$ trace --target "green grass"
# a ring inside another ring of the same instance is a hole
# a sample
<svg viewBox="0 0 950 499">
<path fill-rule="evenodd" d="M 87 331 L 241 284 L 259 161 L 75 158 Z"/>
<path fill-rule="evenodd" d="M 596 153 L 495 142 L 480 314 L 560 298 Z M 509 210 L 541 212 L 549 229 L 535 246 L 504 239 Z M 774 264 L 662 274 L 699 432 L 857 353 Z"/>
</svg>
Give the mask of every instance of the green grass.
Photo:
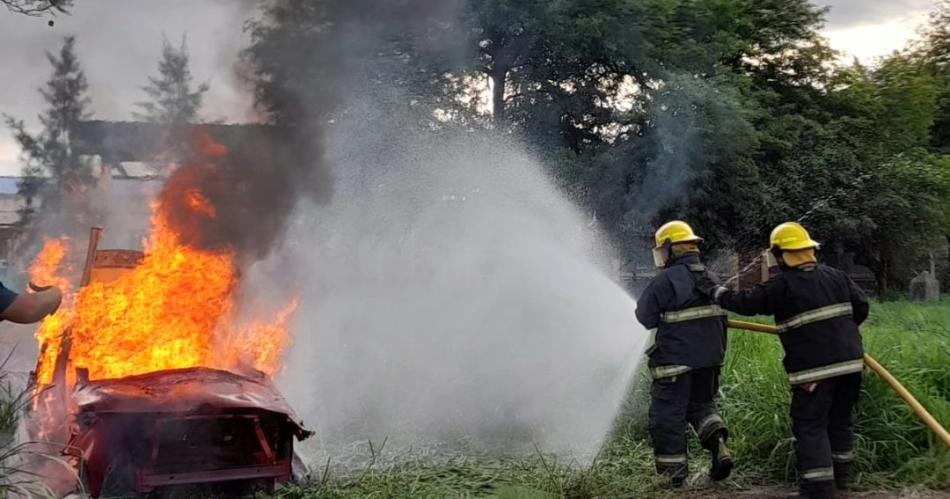
<svg viewBox="0 0 950 499">
<path fill-rule="evenodd" d="M 16 472 L 23 471 L 18 468 L 18 459 L 26 450 L 24 446 L 16 442 L 15 435 L 19 415 L 27 398 L 25 394 L 14 389 L 14 385 L 9 378 L 9 374 L 3 370 L 7 360 L 1 360 L 0 365 L 0 498 L 4 498 L 14 491 L 21 491 L 25 485 L 20 478 L 15 478 Z"/>
<path fill-rule="evenodd" d="M 318 470 L 313 484 L 283 488 L 277 495 L 281 499 L 425 498 L 495 497 L 505 499 L 590 498 L 662 498 L 683 496 L 667 490 L 653 472 L 652 455 L 646 430 L 649 378 L 642 372 L 622 410 L 612 434 L 592 465 L 581 467 L 540 454 L 514 459 L 457 456 L 438 459 L 406 456 L 389 465 L 377 464 L 358 471 Z M 783 484 L 791 479 L 795 470 L 788 416 L 789 390 L 781 365 L 781 349 L 775 337 L 732 330 L 726 365 L 723 370 L 722 411 L 732 431 L 731 444 L 739 465 L 732 479 L 723 484 L 710 485 L 704 476 L 708 461 L 693 441 L 690 486 L 695 494 L 731 497 L 735 490 L 759 484 Z M 895 394 L 875 375 L 867 373 L 857 422 L 858 487 L 871 489 L 911 486 L 950 490 L 950 454 L 916 418 Z M 945 425 L 950 424 L 950 300 L 925 305 L 902 302 L 874 303 L 870 321 L 863 329 L 866 351 L 882 363 Z M 4 475 L 2 454 L 16 451 L 8 437 L 15 426 L 18 406 L 23 402 L 0 376 L 0 475 Z M 0 497 L 4 496 L 3 476 L 0 476 Z"/>
<path fill-rule="evenodd" d="M 438 462 L 408 458 L 389 466 L 380 466 L 349 473 L 331 471 L 308 486 L 287 487 L 277 494 L 283 499 L 495 497 L 502 498 L 654 498 L 676 497 L 653 474 L 650 444 L 646 432 L 647 376 L 640 375 L 608 441 L 592 465 L 581 468 L 539 454 L 526 458 L 501 460 L 463 456 Z M 748 332 L 731 331 L 728 358 L 723 370 L 722 411 L 733 433 L 731 444 L 739 464 L 733 478 L 724 484 L 709 484 L 703 475 L 708 465 L 704 454 L 693 442 L 690 484 L 697 493 L 729 497 L 731 491 L 759 484 L 783 484 L 794 477 L 794 457 L 788 413 L 790 392 L 781 364 L 781 348 L 775 338 Z M 908 486 L 950 490 L 950 454 L 885 384 L 873 374 L 867 372 L 857 423 L 857 445 L 858 465 L 857 488 L 896 488 Z M 870 321 L 863 329 L 866 351 L 882 363 L 945 425 L 950 425 L 950 300 L 932 304 L 914 304 L 906 302 L 874 303 Z"/>
<path fill-rule="evenodd" d="M 886 368 L 946 427 L 950 426 L 950 300 L 936 304 L 921 305 L 902 302 L 887 303 L 877 308 L 871 319 L 865 343 L 866 351 Z M 862 467 L 880 475 L 867 478 L 921 483 L 946 488 L 950 483 L 950 453 L 916 418 L 896 395 L 877 376 L 869 375 L 858 421 Z"/>
<path fill-rule="evenodd" d="M 23 383 L 16 383 L 10 379 L 9 373 L 3 369 L 13 352 L 8 352 L 6 357 L 0 360 L 0 499 L 4 499 L 10 496 L 17 497 L 53 497 L 52 492 L 38 479 L 39 477 L 24 466 L 24 461 L 32 459 L 50 459 L 66 466 L 65 462 L 56 457 L 50 457 L 39 454 L 28 443 L 18 442 L 15 436 L 20 417 L 30 400 L 29 394 L 18 386 Z"/>
<path fill-rule="evenodd" d="M 789 392 L 782 378 L 781 349 L 774 339 L 735 331 L 731 337 L 729 357 L 724 370 L 724 414 L 735 429 L 734 445 L 743 465 L 742 471 L 762 477 L 787 478 L 794 466 L 787 411 Z M 881 379 L 872 373 L 866 372 L 862 399 L 858 407 L 856 448 L 859 470 L 858 485 L 871 487 L 899 484 L 913 484 L 938 488 L 950 488 L 950 453 Z M 902 382 L 943 425 L 950 425 L 950 300 L 932 304 L 916 304 L 905 302 L 874 303 L 870 320 L 863 328 L 865 350 Z"/>
</svg>

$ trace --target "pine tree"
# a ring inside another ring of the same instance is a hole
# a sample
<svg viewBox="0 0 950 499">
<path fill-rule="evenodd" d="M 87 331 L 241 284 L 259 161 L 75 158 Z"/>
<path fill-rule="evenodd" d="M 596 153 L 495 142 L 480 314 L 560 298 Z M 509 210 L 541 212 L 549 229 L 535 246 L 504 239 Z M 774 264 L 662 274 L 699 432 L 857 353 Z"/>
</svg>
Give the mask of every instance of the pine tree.
<svg viewBox="0 0 950 499">
<path fill-rule="evenodd" d="M 58 55 L 48 52 L 47 57 L 53 69 L 51 77 L 39 91 L 48 104 L 48 109 L 38 116 L 44 130 L 38 135 L 33 135 L 28 132 L 23 121 L 6 115 L 5 119 L 21 148 L 24 161 L 19 189 L 20 193 L 27 201 L 27 207 L 21 215 L 24 223 L 28 222 L 33 210 L 34 202 L 39 198 L 49 211 L 57 213 L 63 199 L 82 199 L 81 193 L 95 182 L 88 164 L 84 163 L 73 150 L 70 141 L 77 122 L 89 117 L 88 108 L 91 102 L 87 94 L 88 84 L 75 52 L 75 37 L 66 37 Z"/>
<path fill-rule="evenodd" d="M 184 125 L 196 121 L 202 102 L 204 93 L 209 90 L 209 85 L 203 83 L 192 91 L 192 77 L 189 67 L 189 58 L 184 37 L 179 48 L 173 47 L 167 39 L 163 39 L 162 54 L 158 67 L 159 73 L 158 77 L 149 77 L 149 84 L 142 88 L 151 100 L 135 104 L 142 110 L 133 114 L 138 120 L 175 126 Z"/>
</svg>

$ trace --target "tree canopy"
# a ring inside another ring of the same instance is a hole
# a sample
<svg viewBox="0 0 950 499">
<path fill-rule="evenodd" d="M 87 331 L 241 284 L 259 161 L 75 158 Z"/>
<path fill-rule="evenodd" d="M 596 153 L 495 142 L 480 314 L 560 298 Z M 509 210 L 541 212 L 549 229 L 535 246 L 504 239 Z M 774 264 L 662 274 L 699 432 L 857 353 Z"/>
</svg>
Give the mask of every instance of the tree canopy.
<svg viewBox="0 0 950 499">
<path fill-rule="evenodd" d="M 360 26 L 363 75 L 372 74 L 372 82 L 393 84 L 436 111 L 438 126 L 451 122 L 519 135 L 542 156 L 569 191 L 596 216 L 630 259 L 641 258 L 654 228 L 671 217 L 686 218 L 705 234 L 709 246 L 754 254 L 763 246 L 774 224 L 800 219 L 831 249 L 849 251 L 875 272 L 881 285 L 904 283 L 923 258 L 950 233 L 946 212 L 950 202 L 947 179 L 950 126 L 950 0 L 942 0 L 919 41 L 867 68 L 857 62 L 843 66 L 820 33 L 827 12 L 806 0 L 564 0 L 553 1 L 457 0 L 447 12 L 424 0 L 366 1 L 349 10 L 332 1 L 277 0 L 250 24 L 252 43 L 245 55 L 256 71 L 257 103 L 278 122 L 292 124 L 304 117 L 343 111 L 346 105 L 343 89 L 352 84 L 354 44 L 346 27 Z M 391 14 L 396 5 L 413 15 L 400 18 Z"/>
</svg>

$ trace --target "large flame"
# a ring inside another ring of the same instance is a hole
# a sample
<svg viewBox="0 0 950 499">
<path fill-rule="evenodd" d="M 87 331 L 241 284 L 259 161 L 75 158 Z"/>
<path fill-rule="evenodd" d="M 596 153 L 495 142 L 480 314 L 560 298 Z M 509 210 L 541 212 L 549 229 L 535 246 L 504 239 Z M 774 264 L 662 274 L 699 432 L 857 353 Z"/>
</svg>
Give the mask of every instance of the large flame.
<svg viewBox="0 0 950 499">
<path fill-rule="evenodd" d="M 32 282 L 42 285 L 54 285 L 64 292 L 64 302 L 60 309 L 54 314 L 47 317 L 37 329 L 36 338 L 40 348 L 40 357 L 36 375 L 39 382 L 46 385 L 51 382 L 61 347 L 65 328 L 71 315 L 72 287 L 68 276 L 73 273 L 66 258 L 68 250 L 69 240 L 65 238 L 47 239 L 42 250 L 28 269 Z"/>
<path fill-rule="evenodd" d="M 272 375 L 278 370 L 282 354 L 289 341 L 288 323 L 299 302 L 295 299 L 269 320 L 239 323 L 235 300 L 238 278 L 235 253 L 230 250 L 204 250 L 184 244 L 181 236 L 171 225 L 162 206 L 154 205 L 151 233 L 145 245 L 144 259 L 139 265 L 110 282 L 93 282 L 75 292 L 69 287 L 65 240 L 49 240 L 30 270 L 31 278 L 39 284 L 56 284 L 67 293 L 63 307 L 43 322 L 36 333 L 41 352 L 37 373 L 38 386 L 53 383 L 59 353 L 68 349 L 67 375 L 71 378 L 75 368 L 87 369 L 90 379 L 116 378 L 176 368 L 203 367 L 236 370 L 250 367 Z M 199 217 L 214 219 L 214 207 L 200 191 L 191 189 L 183 193 L 185 205 Z"/>
</svg>

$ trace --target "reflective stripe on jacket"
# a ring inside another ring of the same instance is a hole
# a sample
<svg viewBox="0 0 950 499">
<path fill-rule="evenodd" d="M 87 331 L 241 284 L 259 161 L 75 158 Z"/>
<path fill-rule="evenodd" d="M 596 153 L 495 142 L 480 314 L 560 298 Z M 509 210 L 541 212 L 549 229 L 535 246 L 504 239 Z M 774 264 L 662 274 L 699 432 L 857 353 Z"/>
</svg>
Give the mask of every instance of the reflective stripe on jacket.
<svg viewBox="0 0 950 499">
<path fill-rule="evenodd" d="M 722 308 L 717 305 L 707 305 L 703 306 L 693 307 L 677 311 L 672 311 L 661 314 L 661 322 L 668 324 L 713 317 L 724 317 L 728 315 Z"/>
<path fill-rule="evenodd" d="M 853 308 L 851 303 L 840 303 L 832 305 L 821 307 L 801 313 L 791 318 L 776 324 L 778 332 L 781 333 L 809 324 L 839 317 L 851 317 L 853 314 Z"/>
<path fill-rule="evenodd" d="M 724 309 L 744 315 L 773 315 L 780 333 L 780 337 L 785 353 L 784 363 L 791 384 L 802 384 L 860 371 L 863 365 L 863 349 L 858 327 L 868 316 L 869 304 L 865 295 L 845 273 L 820 264 L 810 268 L 786 269 L 769 281 L 752 289 L 738 292 L 726 291 L 720 295 L 719 303 Z"/>
<path fill-rule="evenodd" d="M 651 330 L 651 341 L 648 345 L 649 365 L 656 378 L 673 376 L 686 372 L 693 368 L 718 366 L 722 364 L 725 351 L 725 320 L 726 312 L 697 290 L 695 285 L 697 277 L 706 271 L 700 261 L 698 255 L 688 254 L 674 259 L 651 282 L 638 299 L 636 315 L 640 323 Z"/>
</svg>

